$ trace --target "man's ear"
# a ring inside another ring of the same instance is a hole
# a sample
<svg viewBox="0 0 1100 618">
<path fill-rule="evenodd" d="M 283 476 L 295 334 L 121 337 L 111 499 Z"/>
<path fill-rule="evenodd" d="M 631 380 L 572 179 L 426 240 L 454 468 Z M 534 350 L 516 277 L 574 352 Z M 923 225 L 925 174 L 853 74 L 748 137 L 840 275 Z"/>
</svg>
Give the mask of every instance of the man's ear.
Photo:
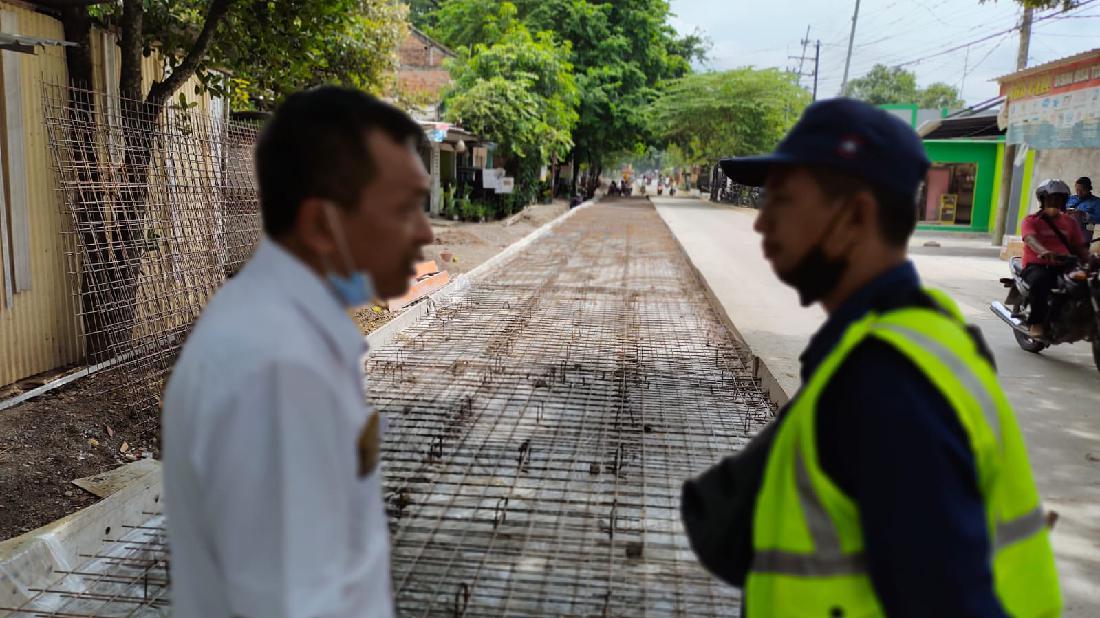
<svg viewBox="0 0 1100 618">
<path fill-rule="evenodd" d="M 334 256 L 337 250 L 334 239 L 334 232 L 325 209 L 331 207 L 328 201 L 318 198 L 307 198 L 302 202 L 297 215 L 294 231 L 301 245 L 314 255 L 325 257 Z"/>
</svg>

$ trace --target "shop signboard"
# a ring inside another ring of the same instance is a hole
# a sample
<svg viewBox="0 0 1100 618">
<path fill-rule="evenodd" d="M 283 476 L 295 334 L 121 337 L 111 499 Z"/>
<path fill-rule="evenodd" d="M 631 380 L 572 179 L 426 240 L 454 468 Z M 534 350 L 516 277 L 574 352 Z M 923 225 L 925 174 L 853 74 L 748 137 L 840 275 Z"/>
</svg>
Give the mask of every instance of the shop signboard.
<svg viewBox="0 0 1100 618">
<path fill-rule="evenodd" d="M 506 171 L 502 168 L 489 168 L 484 170 L 482 187 L 485 189 L 489 189 L 499 192 L 506 175 Z"/>
<path fill-rule="evenodd" d="M 1100 148 L 1100 58 L 1092 58 L 1086 61 L 1061 66 L 1016 80 L 1009 79 L 1002 83 L 1002 91 L 1007 97 L 1007 125 L 1006 140 L 1007 144 L 1024 145 L 1034 149 Z"/>
</svg>

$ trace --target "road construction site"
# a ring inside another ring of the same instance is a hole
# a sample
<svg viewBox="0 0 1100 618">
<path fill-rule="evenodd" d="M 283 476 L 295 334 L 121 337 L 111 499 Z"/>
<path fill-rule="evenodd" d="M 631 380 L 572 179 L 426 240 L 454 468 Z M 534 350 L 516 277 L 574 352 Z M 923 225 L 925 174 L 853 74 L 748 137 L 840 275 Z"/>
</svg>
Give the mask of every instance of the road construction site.
<svg viewBox="0 0 1100 618">
<path fill-rule="evenodd" d="M 735 616 L 739 593 L 702 570 L 689 547 L 679 516 L 681 483 L 743 446 L 773 415 L 774 407 L 761 387 L 752 358 L 726 326 L 679 245 L 648 199 L 610 200 L 578 208 L 409 313 L 419 318 L 407 325 L 396 321 L 372 340 L 383 341 L 367 358 L 370 399 L 388 419 L 383 460 L 387 510 L 392 534 L 392 576 L 400 616 Z M 163 542 L 158 494 L 151 507 L 131 508 L 113 530 L 94 529 L 100 547 L 79 553 L 28 551 L 22 563 L 49 573 L 3 575 L 18 585 L 0 593 L 0 604 L 19 616 L 164 616 L 170 596 L 170 557 Z M 151 496 L 160 489 L 152 482 L 144 491 Z"/>
</svg>

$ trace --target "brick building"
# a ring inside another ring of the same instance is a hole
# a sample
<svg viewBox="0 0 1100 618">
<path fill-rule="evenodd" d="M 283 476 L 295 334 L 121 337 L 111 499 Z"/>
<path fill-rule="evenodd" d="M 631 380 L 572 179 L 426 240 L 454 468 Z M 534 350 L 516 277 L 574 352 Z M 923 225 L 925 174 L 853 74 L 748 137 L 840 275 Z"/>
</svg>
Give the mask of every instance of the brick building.
<svg viewBox="0 0 1100 618">
<path fill-rule="evenodd" d="M 422 104 L 411 111 L 418 120 L 433 121 L 440 120 L 440 104 L 443 92 L 451 83 L 451 77 L 444 64 L 446 60 L 455 57 L 455 53 L 420 30 L 410 27 L 410 32 L 398 48 L 399 62 L 397 80 L 397 86 L 403 97 Z"/>
</svg>

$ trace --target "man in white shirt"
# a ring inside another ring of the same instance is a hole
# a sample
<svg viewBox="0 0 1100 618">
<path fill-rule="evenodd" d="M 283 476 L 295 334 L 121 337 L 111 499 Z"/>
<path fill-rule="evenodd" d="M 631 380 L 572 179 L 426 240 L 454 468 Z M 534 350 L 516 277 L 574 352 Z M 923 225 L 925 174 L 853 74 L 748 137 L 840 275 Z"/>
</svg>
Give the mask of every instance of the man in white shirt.
<svg viewBox="0 0 1100 618">
<path fill-rule="evenodd" d="M 423 246 L 433 239 L 422 205 L 430 190 L 429 177 L 415 147 L 424 136 L 419 126 L 402 112 L 358 91 L 325 86 L 290 96 L 260 134 L 256 161 L 265 236 L 251 261 L 215 295 L 196 324 L 173 371 L 165 395 L 163 419 L 163 461 L 167 522 L 172 561 L 172 599 L 175 618 L 387 617 L 394 615 L 387 526 L 378 465 L 384 422 L 366 401 L 363 371 L 365 340 L 346 311 L 378 297 L 404 294 Z"/>
</svg>

